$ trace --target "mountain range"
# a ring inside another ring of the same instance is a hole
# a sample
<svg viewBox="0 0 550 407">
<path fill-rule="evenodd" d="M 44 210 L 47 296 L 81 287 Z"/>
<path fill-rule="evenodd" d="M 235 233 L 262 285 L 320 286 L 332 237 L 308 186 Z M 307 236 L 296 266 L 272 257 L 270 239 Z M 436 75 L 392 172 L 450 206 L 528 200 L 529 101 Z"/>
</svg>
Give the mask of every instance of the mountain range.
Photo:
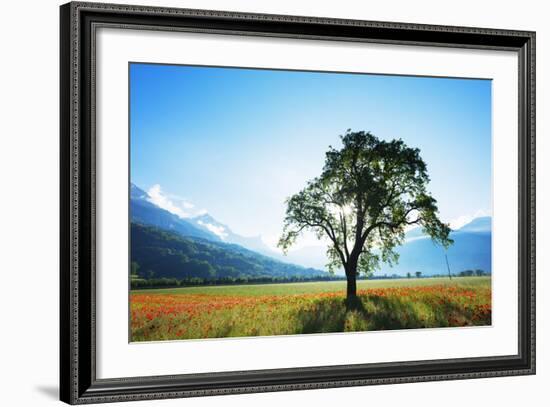
<svg viewBox="0 0 550 407">
<path fill-rule="evenodd" d="M 171 213 L 166 210 L 159 207 L 151 202 L 147 193 L 132 183 L 130 187 L 130 218 L 131 222 L 147 225 L 153 225 L 161 229 L 176 232 L 183 236 L 187 236 L 203 238 L 215 241 L 222 241 L 218 236 L 203 229 L 194 224 L 183 219 L 176 215 Z"/>
<path fill-rule="evenodd" d="M 179 280 L 197 278 L 205 280 L 236 279 L 242 280 L 267 278 L 269 279 L 310 278 L 322 276 L 324 272 L 278 261 L 269 257 L 261 255 L 238 245 L 213 241 L 206 239 L 180 235 L 179 233 L 137 223 L 131 223 L 131 254 L 134 272 L 143 278 L 175 278 Z"/>
<path fill-rule="evenodd" d="M 161 208 L 151 202 L 147 193 L 132 183 L 130 191 L 131 249 L 131 259 L 134 271 L 141 277 L 150 278 L 167 278 L 188 279 L 192 278 L 211 279 L 240 278 L 240 279 L 279 278 L 312 278 L 327 275 L 322 270 L 296 265 L 270 257 L 253 250 L 262 240 L 239 236 L 207 214 L 188 219 L 184 219 Z"/>
<path fill-rule="evenodd" d="M 491 227 L 492 221 L 491 217 L 480 217 L 474 219 L 469 223 L 450 233 L 450 237 L 454 242 L 446 251 L 440 246 L 433 243 L 431 239 L 422 232 L 421 228 L 416 228 L 408 232 L 404 244 L 396 249 L 399 256 L 399 263 L 393 266 L 383 265 L 377 274 L 391 274 L 404 275 L 420 271 L 423 275 L 444 274 L 448 273 L 445 254 L 447 257 L 451 273 L 457 274 L 461 271 L 468 270 L 480 269 L 487 273 L 491 273 L 491 248 L 492 240 Z"/>
<path fill-rule="evenodd" d="M 246 237 L 233 232 L 229 226 L 217 220 L 208 213 L 188 218 L 182 218 L 165 210 L 152 203 L 147 193 L 132 183 L 130 189 L 130 215 L 132 224 L 154 227 L 148 231 L 152 234 L 164 231 L 175 233 L 180 238 L 189 239 L 209 245 L 233 253 L 245 250 L 247 256 L 256 256 L 263 261 L 268 258 L 281 266 L 288 275 L 323 275 L 326 262 L 325 248 L 320 245 L 305 247 L 289 252 L 286 256 L 272 249 L 263 242 L 260 236 Z M 392 267 L 382 264 L 376 275 L 391 274 L 404 275 L 420 271 L 424 275 L 447 274 L 446 254 L 451 272 L 456 273 L 469 269 L 479 269 L 491 273 L 491 217 L 480 217 L 450 233 L 454 243 L 446 252 L 442 247 L 434 244 L 430 238 L 423 233 L 421 228 L 415 228 L 406 233 L 404 244 L 396 249 L 400 261 Z M 286 268 L 287 264 L 297 268 Z"/>
</svg>

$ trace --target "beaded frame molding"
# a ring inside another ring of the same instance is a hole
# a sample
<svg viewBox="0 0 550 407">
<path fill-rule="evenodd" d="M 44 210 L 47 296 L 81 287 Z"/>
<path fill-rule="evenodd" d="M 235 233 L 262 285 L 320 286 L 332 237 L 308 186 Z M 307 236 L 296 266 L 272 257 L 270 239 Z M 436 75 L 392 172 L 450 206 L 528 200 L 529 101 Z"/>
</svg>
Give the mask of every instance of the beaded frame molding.
<svg viewBox="0 0 550 407">
<path fill-rule="evenodd" d="M 61 149 L 60 192 L 60 400 L 72 404 L 77 404 L 307 389 L 535 374 L 535 33 L 523 31 L 291 16 L 75 2 L 60 6 L 60 143 Z M 494 50 L 517 51 L 519 63 L 519 116 L 518 131 L 519 159 L 518 292 L 519 320 L 518 353 L 514 355 L 422 361 L 292 368 L 248 371 L 102 379 L 96 378 L 95 205 L 95 33 L 97 27 L 113 27 L 136 30 L 162 30 L 254 36 L 363 42 Z"/>
</svg>

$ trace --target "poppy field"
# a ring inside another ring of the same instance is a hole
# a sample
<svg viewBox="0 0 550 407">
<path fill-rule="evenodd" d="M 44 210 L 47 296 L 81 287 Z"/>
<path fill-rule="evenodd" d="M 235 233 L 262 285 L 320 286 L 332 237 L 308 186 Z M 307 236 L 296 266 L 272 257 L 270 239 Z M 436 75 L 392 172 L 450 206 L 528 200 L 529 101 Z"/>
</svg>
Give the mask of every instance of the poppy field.
<svg viewBox="0 0 550 407">
<path fill-rule="evenodd" d="M 475 326 L 491 325 L 491 277 L 462 277 L 452 279 L 440 278 L 382 280 L 363 280 L 358 282 L 359 308 L 348 310 L 345 304 L 345 282 L 326 282 L 223 286 L 213 286 L 131 291 L 130 296 L 131 342 L 278 335 L 405 329 Z"/>
</svg>

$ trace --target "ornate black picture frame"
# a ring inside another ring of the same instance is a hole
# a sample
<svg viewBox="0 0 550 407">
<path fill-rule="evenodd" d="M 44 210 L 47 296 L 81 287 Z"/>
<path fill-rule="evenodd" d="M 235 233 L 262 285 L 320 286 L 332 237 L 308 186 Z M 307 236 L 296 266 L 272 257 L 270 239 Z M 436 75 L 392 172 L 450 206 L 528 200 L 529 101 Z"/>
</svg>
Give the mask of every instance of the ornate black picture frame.
<svg viewBox="0 0 550 407">
<path fill-rule="evenodd" d="M 61 191 L 60 258 L 60 389 L 61 400 L 71 404 L 92 403 L 321 388 L 535 374 L 535 32 L 520 31 L 289 16 L 74 2 L 61 6 L 60 71 L 60 133 L 61 153 L 60 178 Z M 518 288 L 519 320 L 518 354 L 510 355 L 424 361 L 308 367 L 263 370 L 102 379 L 96 377 L 96 345 L 95 226 L 96 218 L 95 195 L 95 62 L 94 34 L 98 26 L 110 26 L 135 30 L 161 30 L 338 41 L 512 51 L 517 52 L 519 63 L 519 158 L 518 176 L 519 184 Z"/>
</svg>

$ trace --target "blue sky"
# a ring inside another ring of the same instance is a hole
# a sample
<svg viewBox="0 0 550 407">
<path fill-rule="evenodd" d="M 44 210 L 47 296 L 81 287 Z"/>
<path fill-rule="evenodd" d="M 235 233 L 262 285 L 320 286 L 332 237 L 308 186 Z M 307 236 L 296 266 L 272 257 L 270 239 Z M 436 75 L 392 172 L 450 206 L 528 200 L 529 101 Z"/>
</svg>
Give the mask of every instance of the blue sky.
<svg viewBox="0 0 550 407">
<path fill-rule="evenodd" d="M 419 147 L 431 178 L 429 189 L 438 201 L 441 218 L 456 225 L 476 216 L 491 214 L 492 201 L 491 182 L 491 81 L 483 80 L 285 71 L 141 64 L 130 64 L 131 180 L 173 211 L 183 216 L 192 216 L 206 211 L 237 233 L 246 236 L 261 236 L 266 242 L 273 243 L 281 233 L 286 198 L 302 189 L 307 181 L 320 174 L 328 145 L 339 146 L 339 136 L 348 129 L 369 131 L 383 139 L 401 138 L 410 146 Z"/>
</svg>

